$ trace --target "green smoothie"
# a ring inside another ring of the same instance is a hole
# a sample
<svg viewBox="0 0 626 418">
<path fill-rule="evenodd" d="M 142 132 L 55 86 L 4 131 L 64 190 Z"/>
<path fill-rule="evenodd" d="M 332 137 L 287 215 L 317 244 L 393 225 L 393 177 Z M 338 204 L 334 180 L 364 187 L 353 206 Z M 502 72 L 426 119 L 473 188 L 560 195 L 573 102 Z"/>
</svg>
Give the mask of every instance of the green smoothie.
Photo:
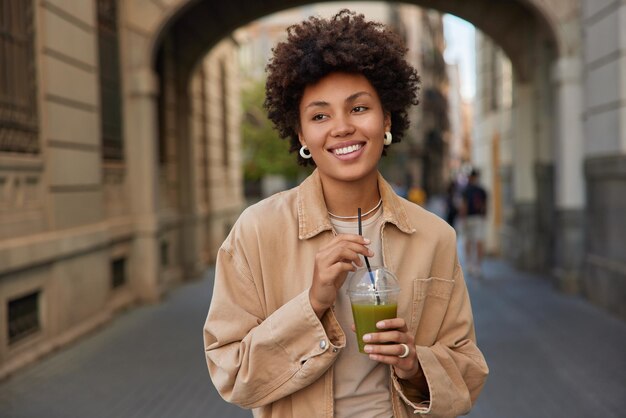
<svg viewBox="0 0 626 418">
<path fill-rule="evenodd" d="M 364 348 L 363 335 L 379 331 L 376 326 L 376 323 L 381 320 L 395 318 L 397 317 L 397 304 L 393 303 L 377 305 L 373 304 L 365 304 L 351 303 L 355 325 L 359 350 L 361 353 L 365 353 Z"/>
</svg>

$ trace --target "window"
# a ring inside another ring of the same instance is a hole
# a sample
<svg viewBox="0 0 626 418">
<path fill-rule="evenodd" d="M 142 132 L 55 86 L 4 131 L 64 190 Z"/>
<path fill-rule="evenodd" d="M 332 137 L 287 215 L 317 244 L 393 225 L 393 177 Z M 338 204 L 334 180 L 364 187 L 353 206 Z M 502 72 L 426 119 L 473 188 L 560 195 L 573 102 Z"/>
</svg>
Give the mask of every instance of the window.
<svg viewBox="0 0 626 418">
<path fill-rule="evenodd" d="M 220 70 L 220 79 L 222 118 L 222 159 L 224 166 L 229 167 L 229 130 L 228 121 L 229 117 L 228 108 L 228 100 L 227 75 L 225 63 L 221 61 Z"/>
<path fill-rule="evenodd" d="M 126 258 L 120 257 L 112 260 L 111 265 L 111 287 L 115 288 L 119 287 L 123 285 L 127 282 L 126 275 Z"/>
<path fill-rule="evenodd" d="M 200 78 L 201 86 L 200 90 L 201 106 L 201 121 L 202 125 L 201 132 L 201 145 L 200 149 L 202 154 L 200 171 L 201 171 L 200 180 L 200 187 L 202 195 L 201 201 L 207 206 L 209 205 L 209 192 L 210 188 L 209 179 L 209 160 L 208 156 L 209 148 L 209 116 L 208 103 L 209 99 L 208 84 L 208 76 L 204 61 L 200 70 Z"/>
<path fill-rule="evenodd" d="M 34 38 L 32 1 L 10 0 L 0 0 L 0 152 L 38 153 L 39 149 L 38 136 L 38 117 L 37 110 L 34 44 Z"/>
<path fill-rule="evenodd" d="M 117 21 L 117 0 L 97 0 L 98 14 L 98 31 L 99 53 L 100 79 L 101 126 L 102 144 L 102 157 L 107 160 L 123 160 L 122 111 L 120 66 L 119 59 L 119 47 Z"/>
<path fill-rule="evenodd" d="M 170 263 L 169 256 L 169 245 L 167 241 L 162 241 L 160 245 L 160 254 L 161 266 L 164 267 L 168 267 Z"/>
<path fill-rule="evenodd" d="M 503 58 L 502 61 L 502 72 L 501 89 L 502 99 L 501 97 L 502 106 L 507 109 L 512 107 L 513 91 L 513 81 L 512 64 L 509 59 Z"/>
<path fill-rule="evenodd" d="M 500 103 L 499 102 L 501 98 L 500 95 L 501 87 L 502 79 L 501 81 L 500 66 L 501 58 L 499 53 L 495 44 L 490 44 L 491 48 L 490 55 L 490 94 L 489 98 L 490 108 L 491 111 L 497 111 L 499 107 Z"/>
<path fill-rule="evenodd" d="M 173 99 L 171 86 L 175 75 L 173 72 L 173 59 L 174 54 L 173 49 L 174 48 L 173 41 L 171 36 L 166 36 L 162 44 L 157 53 L 156 62 L 156 72 L 158 75 L 159 88 L 157 98 L 157 105 L 158 131 L 157 135 L 158 147 L 158 161 L 160 166 L 166 165 L 168 161 L 168 145 L 167 141 L 169 128 L 170 132 L 174 127 L 168 125 L 168 112 L 172 112 L 171 105 Z"/>
<path fill-rule="evenodd" d="M 40 290 L 9 301 L 8 306 L 8 336 L 9 344 L 12 344 L 40 330 L 39 300 Z"/>
</svg>

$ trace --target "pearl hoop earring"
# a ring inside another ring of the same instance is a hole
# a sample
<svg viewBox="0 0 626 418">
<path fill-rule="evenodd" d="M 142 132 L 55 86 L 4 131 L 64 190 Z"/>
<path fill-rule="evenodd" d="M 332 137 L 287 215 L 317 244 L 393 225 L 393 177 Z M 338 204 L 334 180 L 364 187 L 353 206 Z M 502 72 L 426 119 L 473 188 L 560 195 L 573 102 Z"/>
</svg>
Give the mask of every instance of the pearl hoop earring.
<svg viewBox="0 0 626 418">
<path fill-rule="evenodd" d="M 311 154 L 306 145 L 304 145 L 300 148 L 299 152 L 300 156 L 305 159 L 310 159 L 312 155 Z"/>
<path fill-rule="evenodd" d="M 391 132 L 388 131 L 384 133 L 384 145 L 390 145 L 392 142 L 392 136 Z"/>
</svg>

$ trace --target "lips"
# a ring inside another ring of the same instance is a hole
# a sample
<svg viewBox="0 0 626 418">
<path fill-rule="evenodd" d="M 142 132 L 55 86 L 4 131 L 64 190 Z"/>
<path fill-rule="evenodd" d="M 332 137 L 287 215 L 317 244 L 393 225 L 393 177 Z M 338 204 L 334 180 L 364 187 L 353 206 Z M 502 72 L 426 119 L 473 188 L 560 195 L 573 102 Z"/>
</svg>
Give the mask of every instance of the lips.
<svg viewBox="0 0 626 418">
<path fill-rule="evenodd" d="M 333 154 L 338 157 L 346 157 L 351 155 L 357 153 L 364 147 L 365 143 L 363 142 L 352 141 L 347 143 L 339 144 L 328 150 Z"/>
<path fill-rule="evenodd" d="M 354 145 L 348 146 L 340 148 L 335 148 L 337 149 L 332 150 L 335 155 L 343 155 L 351 153 L 356 151 L 360 149 L 364 145 L 360 144 L 356 144 Z"/>
</svg>

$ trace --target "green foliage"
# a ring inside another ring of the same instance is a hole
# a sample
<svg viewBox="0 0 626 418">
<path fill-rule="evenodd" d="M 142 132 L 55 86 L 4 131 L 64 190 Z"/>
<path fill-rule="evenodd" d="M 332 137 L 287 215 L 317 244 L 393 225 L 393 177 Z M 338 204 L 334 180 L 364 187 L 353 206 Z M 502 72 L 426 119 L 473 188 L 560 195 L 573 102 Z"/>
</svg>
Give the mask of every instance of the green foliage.
<svg viewBox="0 0 626 418">
<path fill-rule="evenodd" d="M 304 173 L 305 169 L 297 164 L 297 156 L 293 153 L 289 153 L 289 141 L 280 139 L 269 120 L 263 107 L 264 95 L 264 82 L 259 81 L 249 85 L 242 93 L 242 104 L 244 114 L 242 128 L 244 175 L 246 180 L 256 181 L 269 174 L 282 175 L 290 180 L 296 180 L 299 174 Z"/>
</svg>

